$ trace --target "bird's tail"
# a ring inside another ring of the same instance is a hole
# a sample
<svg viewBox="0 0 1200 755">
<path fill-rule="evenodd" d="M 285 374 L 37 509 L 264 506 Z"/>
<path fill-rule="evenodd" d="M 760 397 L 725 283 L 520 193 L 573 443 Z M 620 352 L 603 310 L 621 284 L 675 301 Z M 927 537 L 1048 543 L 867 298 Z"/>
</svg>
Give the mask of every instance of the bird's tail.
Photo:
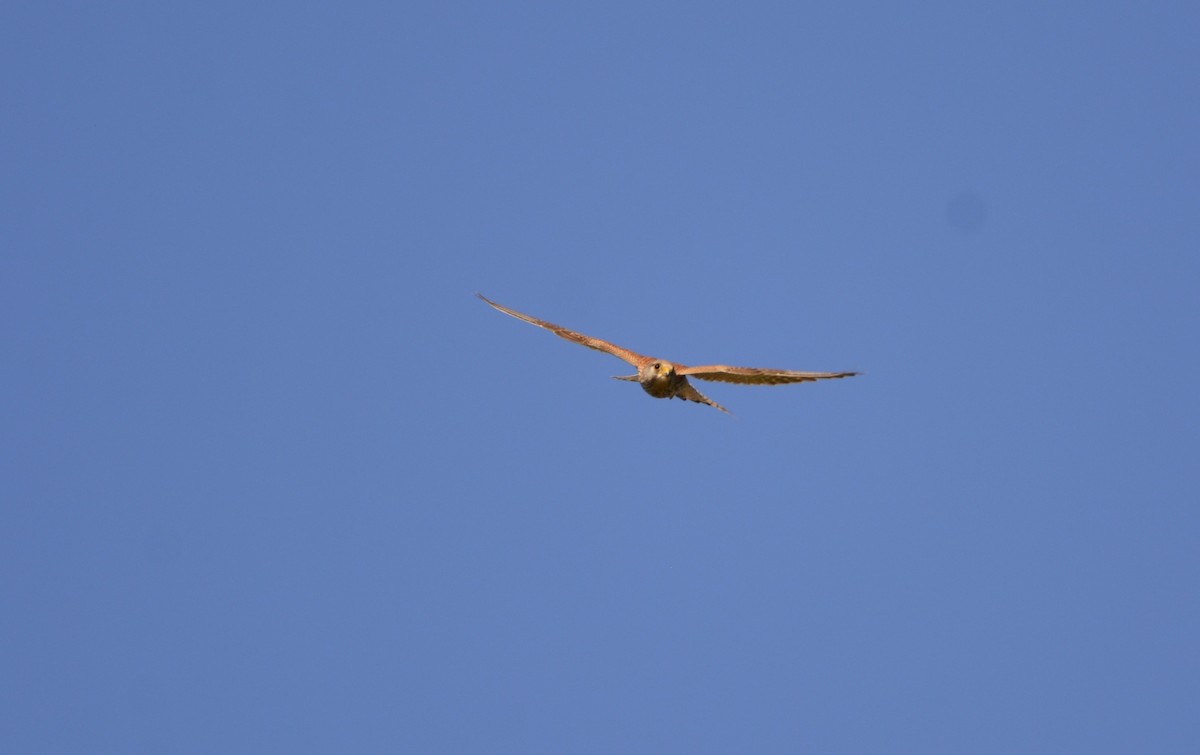
<svg viewBox="0 0 1200 755">
<path fill-rule="evenodd" d="M 674 397 L 708 405 L 730 415 L 728 410 L 723 407 L 702 394 L 692 386 L 690 382 L 685 382 L 681 388 Z"/>
</svg>

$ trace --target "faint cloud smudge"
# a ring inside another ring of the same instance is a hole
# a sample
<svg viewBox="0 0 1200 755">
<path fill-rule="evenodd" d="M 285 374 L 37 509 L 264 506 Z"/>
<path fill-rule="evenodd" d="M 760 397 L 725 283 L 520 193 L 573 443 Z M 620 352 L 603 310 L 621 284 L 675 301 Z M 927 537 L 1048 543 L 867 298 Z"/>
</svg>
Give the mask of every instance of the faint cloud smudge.
<svg viewBox="0 0 1200 755">
<path fill-rule="evenodd" d="M 973 191 L 964 191 L 955 195 L 947 202 L 945 210 L 946 220 L 949 225 L 963 233 L 972 234 L 978 233 L 986 224 L 988 216 L 988 207 L 984 199 L 977 193 Z"/>
</svg>

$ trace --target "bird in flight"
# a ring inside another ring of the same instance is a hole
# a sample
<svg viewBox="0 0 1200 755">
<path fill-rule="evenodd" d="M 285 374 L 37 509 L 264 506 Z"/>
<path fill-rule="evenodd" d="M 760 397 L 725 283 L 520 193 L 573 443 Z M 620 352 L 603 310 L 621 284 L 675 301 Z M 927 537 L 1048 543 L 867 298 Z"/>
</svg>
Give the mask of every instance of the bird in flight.
<svg viewBox="0 0 1200 755">
<path fill-rule="evenodd" d="M 728 410 L 700 393 L 688 381 L 688 376 L 703 380 L 745 384 L 783 384 L 849 377 L 860 374 L 855 372 L 803 372 L 722 365 L 688 366 L 653 357 L 645 356 L 603 340 L 585 335 L 521 313 L 499 304 L 477 293 L 479 298 L 501 312 L 547 330 L 567 340 L 614 356 L 637 368 L 637 375 L 614 376 L 614 379 L 639 382 L 646 392 L 656 398 L 677 398 L 708 405 L 728 414 Z"/>
</svg>

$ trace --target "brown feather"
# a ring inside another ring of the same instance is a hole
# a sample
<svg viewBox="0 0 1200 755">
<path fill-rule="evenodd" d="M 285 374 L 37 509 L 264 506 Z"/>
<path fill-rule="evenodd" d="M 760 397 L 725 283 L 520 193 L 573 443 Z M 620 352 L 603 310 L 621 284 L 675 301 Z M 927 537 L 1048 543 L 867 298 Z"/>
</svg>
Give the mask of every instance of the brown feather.
<svg viewBox="0 0 1200 755">
<path fill-rule="evenodd" d="M 582 334 L 552 323 L 520 313 L 490 300 L 477 292 L 478 297 L 494 308 L 504 313 L 526 322 L 545 329 L 567 340 L 614 356 L 636 367 L 640 367 L 652 359 L 604 340 Z"/>
<path fill-rule="evenodd" d="M 700 393 L 695 387 L 685 380 L 681 388 L 678 392 L 675 397 L 711 406 L 727 414 L 731 413 L 724 407 Z"/>
<path fill-rule="evenodd" d="M 737 367 L 725 365 L 707 365 L 703 366 L 683 367 L 676 368 L 678 373 L 703 380 L 743 384 L 764 384 L 768 385 L 783 384 L 849 377 L 860 374 L 855 372 L 802 372 L 761 368 Z"/>
</svg>

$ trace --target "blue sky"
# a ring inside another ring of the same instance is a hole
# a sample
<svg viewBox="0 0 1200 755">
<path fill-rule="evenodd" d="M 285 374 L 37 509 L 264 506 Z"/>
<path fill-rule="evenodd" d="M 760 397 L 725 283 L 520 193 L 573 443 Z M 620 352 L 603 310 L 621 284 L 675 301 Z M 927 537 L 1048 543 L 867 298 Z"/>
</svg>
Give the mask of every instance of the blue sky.
<svg viewBox="0 0 1200 755">
<path fill-rule="evenodd" d="M 9 752 L 1194 752 L 1200 737 L 1199 304 L 1200 14 L 1190 3 L 864 4 L 173 4 L 7 3 L 0 12 L 0 306 L 3 472 L 0 478 L 0 747 Z M 611 380 L 625 365 L 494 312 L 472 296 L 477 290 L 516 309 L 671 360 L 865 372 L 850 380 L 782 387 L 699 386 L 733 417 Z"/>
</svg>

